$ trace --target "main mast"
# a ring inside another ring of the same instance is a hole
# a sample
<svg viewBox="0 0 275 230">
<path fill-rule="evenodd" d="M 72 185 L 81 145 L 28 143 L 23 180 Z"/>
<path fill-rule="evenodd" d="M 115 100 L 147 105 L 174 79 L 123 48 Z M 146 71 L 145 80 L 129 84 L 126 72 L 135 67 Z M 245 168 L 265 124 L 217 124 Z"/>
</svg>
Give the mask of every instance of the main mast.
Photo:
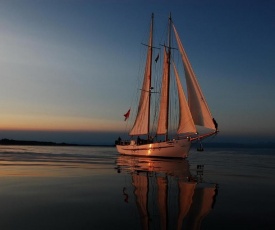
<svg viewBox="0 0 275 230">
<path fill-rule="evenodd" d="M 171 11 L 169 16 L 168 31 L 168 61 L 168 79 L 167 96 L 167 106 L 166 110 L 167 114 L 166 119 L 166 126 L 167 124 L 166 130 L 167 130 L 165 138 L 166 142 L 168 139 L 168 133 L 169 111 L 169 102 L 170 80 L 170 66 L 171 60 L 170 62 L 171 56 L 171 25 L 172 24 Z"/>
<path fill-rule="evenodd" d="M 149 102 L 148 119 L 148 125 L 147 129 L 148 131 L 147 138 L 149 141 L 150 137 L 150 118 L 151 102 L 151 90 L 152 86 L 151 88 L 152 71 L 152 61 L 153 45 L 153 26 L 154 20 L 154 16 L 153 12 L 151 18 L 151 22 L 150 35 L 151 33 L 149 48 L 150 48 L 151 58 L 149 65 L 150 70 L 149 85 Z"/>
</svg>

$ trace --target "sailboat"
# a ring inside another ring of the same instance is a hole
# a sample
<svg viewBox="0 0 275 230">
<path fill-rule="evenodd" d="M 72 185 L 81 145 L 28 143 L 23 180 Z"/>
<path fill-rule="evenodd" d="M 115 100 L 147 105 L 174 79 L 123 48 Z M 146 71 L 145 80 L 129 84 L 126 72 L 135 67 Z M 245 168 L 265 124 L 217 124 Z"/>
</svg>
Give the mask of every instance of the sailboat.
<svg viewBox="0 0 275 230">
<path fill-rule="evenodd" d="M 198 141 L 211 136 L 217 134 L 217 123 L 212 116 L 206 101 L 190 63 L 170 14 L 168 22 L 168 38 L 167 43 L 162 46 L 164 49 L 162 83 L 160 88 L 160 92 L 155 92 L 152 86 L 153 77 L 152 68 L 154 43 L 153 45 L 153 29 L 154 15 L 152 14 L 150 29 L 149 41 L 147 47 L 147 55 L 143 81 L 138 108 L 135 121 L 132 128 L 129 133 L 131 137 L 131 141 L 122 141 L 120 138 L 116 143 L 117 150 L 120 154 L 129 155 L 159 157 L 168 157 L 187 158 L 192 142 Z M 179 109 L 178 122 L 177 130 L 173 135 L 169 134 L 170 116 L 171 111 L 170 104 L 170 96 L 175 93 L 171 91 L 170 83 L 172 75 L 172 68 L 174 73 L 177 95 L 178 97 L 177 101 Z M 173 60 L 172 51 L 180 52 L 186 79 L 186 86 L 188 94 L 188 100 L 187 100 L 180 80 L 179 73 Z M 152 94 L 159 94 L 158 122 L 154 131 L 151 130 L 151 113 L 152 107 L 151 98 Z M 171 46 L 172 31 L 177 44 L 177 49 Z M 198 127 L 204 127 L 204 133 L 198 133 Z M 130 109 L 125 116 L 126 120 L 129 115 Z M 147 136 L 141 140 L 140 136 Z"/>
</svg>

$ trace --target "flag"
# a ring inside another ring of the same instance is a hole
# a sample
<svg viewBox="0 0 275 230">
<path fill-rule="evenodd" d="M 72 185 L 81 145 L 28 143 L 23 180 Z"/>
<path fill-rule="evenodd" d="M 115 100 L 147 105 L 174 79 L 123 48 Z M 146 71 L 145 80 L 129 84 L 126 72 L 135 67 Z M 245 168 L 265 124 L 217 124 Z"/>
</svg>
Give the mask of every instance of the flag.
<svg viewBox="0 0 275 230">
<path fill-rule="evenodd" d="M 127 112 L 127 113 L 124 114 L 125 119 L 123 120 L 125 121 L 129 118 L 130 114 L 130 108 Z"/>
<path fill-rule="evenodd" d="M 155 59 L 156 64 L 159 58 L 159 53 Z"/>
</svg>

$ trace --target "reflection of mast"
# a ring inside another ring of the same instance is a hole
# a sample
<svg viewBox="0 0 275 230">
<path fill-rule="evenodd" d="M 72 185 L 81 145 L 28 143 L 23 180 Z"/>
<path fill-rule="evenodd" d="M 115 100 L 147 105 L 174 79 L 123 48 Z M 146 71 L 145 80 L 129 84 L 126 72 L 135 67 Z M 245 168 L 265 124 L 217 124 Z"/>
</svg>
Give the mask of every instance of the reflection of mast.
<svg viewBox="0 0 275 230">
<path fill-rule="evenodd" d="M 134 193 L 136 197 L 136 202 L 140 215 L 140 217 L 143 229 L 149 229 L 149 221 L 148 202 L 148 194 L 149 190 L 148 185 L 149 184 L 148 181 L 147 172 L 146 175 L 141 174 L 137 174 L 133 173 L 132 175 L 132 179 L 134 187 L 135 188 Z"/>
<path fill-rule="evenodd" d="M 158 205 L 160 217 L 160 225 L 161 229 L 167 229 L 167 225 L 168 217 L 167 219 L 168 212 L 167 214 L 168 209 L 167 204 L 168 196 L 167 198 L 168 189 L 167 182 L 167 178 L 165 177 L 157 177 L 157 183 L 158 189 L 157 187 L 158 195 Z"/>
</svg>

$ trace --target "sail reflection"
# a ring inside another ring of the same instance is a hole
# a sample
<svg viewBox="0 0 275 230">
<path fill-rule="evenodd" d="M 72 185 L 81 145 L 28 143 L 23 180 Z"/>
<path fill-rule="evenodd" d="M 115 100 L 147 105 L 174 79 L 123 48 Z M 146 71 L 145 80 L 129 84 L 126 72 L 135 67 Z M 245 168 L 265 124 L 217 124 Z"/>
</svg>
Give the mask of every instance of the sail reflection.
<svg viewBox="0 0 275 230">
<path fill-rule="evenodd" d="M 217 185 L 212 183 L 207 183 L 203 182 L 201 175 L 191 175 L 190 170 L 189 161 L 182 159 L 165 159 L 142 157 L 119 156 L 117 160 L 117 170 L 131 176 L 131 183 L 127 184 L 123 189 L 123 193 L 125 198 L 125 203 L 134 198 L 139 213 L 140 221 L 143 229 L 200 229 L 202 221 L 213 208 L 217 193 Z M 133 190 L 132 194 L 128 192 Z"/>
</svg>

